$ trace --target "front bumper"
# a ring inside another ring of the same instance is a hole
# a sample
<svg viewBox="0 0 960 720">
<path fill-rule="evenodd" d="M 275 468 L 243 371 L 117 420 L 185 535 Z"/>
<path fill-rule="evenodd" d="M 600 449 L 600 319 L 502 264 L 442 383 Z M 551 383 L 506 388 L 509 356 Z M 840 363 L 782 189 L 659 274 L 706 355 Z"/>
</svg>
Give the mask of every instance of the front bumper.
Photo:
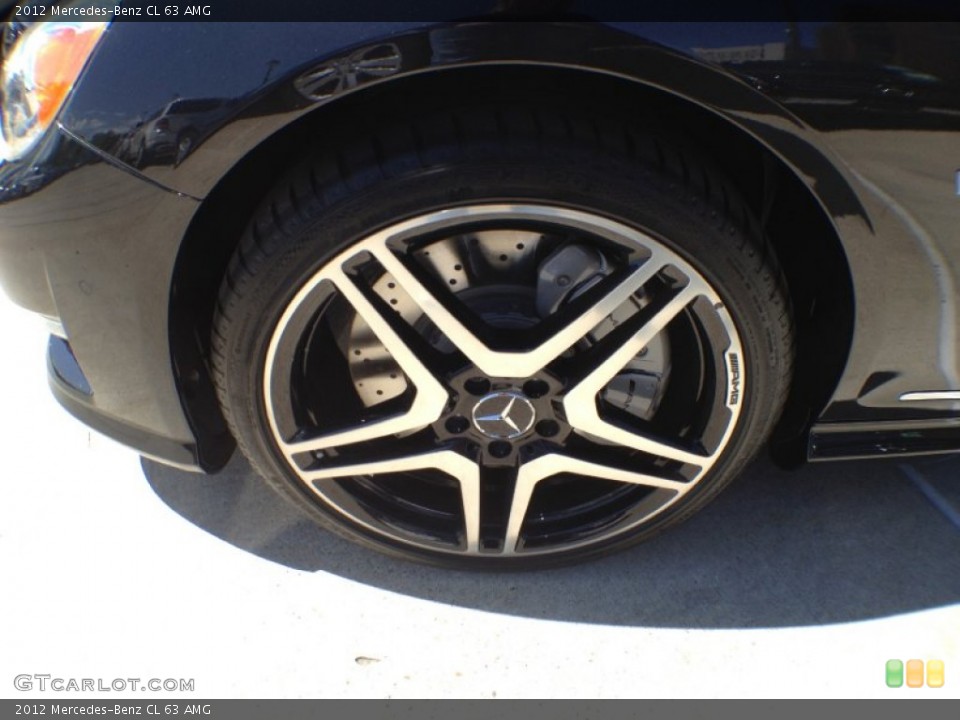
<svg viewBox="0 0 960 720">
<path fill-rule="evenodd" d="M 135 450 L 141 455 L 187 471 L 202 471 L 198 449 L 195 443 L 179 440 L 161 435 L 152 430 L 134 425 L 129 421 L 113 417 L 104 409 L 98 406 L 68 343 L 64 340 L 51 336 L 47 356 L 48 378 L 51 391 L 56 400 L 68 411 L 87 426 Z"/>
<path fill-rule="evenodd" d="M 203 453 L 182 402 L 170 350 L 169 306 L 171 282 L 180 245 L 199 202 L 164 189 L 106 161 L 100 155 L 61 132 L 53 132 L 27 163 L 0 165 L 0 283 L 13 302 L 61 323 L 69 341 L 51 337 L 48 367 L 54 396 L 72 413 L 97 430 L 153 458 L 185 468 L 211 470 L 226 462 L 221 453 Z"/>
</svg>

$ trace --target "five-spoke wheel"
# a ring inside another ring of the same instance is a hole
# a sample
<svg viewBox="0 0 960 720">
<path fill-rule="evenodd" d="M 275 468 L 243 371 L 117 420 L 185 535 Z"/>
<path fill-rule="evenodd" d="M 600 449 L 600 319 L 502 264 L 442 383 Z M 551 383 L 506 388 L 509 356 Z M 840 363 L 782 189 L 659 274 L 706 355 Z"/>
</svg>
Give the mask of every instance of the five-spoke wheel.
<svg viewBox="0 0 960 720">
<path fill-rule="evenodd" d="M 570 147 L 577 177 L 557 177 L 547 137 L 534 148 L 524 146 L 492 163 L 471 155 L 468 141 L 438 168 L 420 159 L 411 169 L 380 160 L 380 175 L 328 203 L 316 164 L 294 174 L 281 193 L 291 200 L 285 214 L 275 200 L 255 223 L 225 288 L 215 341 L 223 402 L 242 447 L 268 479 L 329 526 L 380 549 L 441 563 L 494 567 L 525 566 L 589 556 L 639 539 L 690 513 L 713 496 L 754 450 L 771 424 L 786 385 L 789 357 L 783 297 L 768 260 L 745 272 L 730 268 L 753 240 L 704 202 L 683 214 L 686 200 L 664 172 L 651 175 L 640 159 L 611 163 L 609 175 L 583 164 L 581 147 Z M 609 195 L 583 186 L 583 179 L 597 176 L 609 182 Z M 515 176 L 494 187 L 489 178 L 495 168 L 512 168 Z M 773 310 L 780 326 L 765 325 Z"/>
</svg>

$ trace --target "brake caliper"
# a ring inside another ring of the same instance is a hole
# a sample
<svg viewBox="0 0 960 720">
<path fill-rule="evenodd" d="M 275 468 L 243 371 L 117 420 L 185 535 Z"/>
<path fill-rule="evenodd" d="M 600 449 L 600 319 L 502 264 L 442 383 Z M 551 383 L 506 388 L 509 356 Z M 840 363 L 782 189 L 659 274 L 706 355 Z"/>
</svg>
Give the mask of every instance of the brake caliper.
<svg viewBox="0 0 960 720">
<path fill-rule="evenodd" d="M 609 261 L 600 251 L 586 245 L 568 244 L 558 249 L 542 261 L 539 267 L 536 300 L 537 312 L 545 319 L 594 287 L 612 273 L 613 269 Z M 663 395 L 669 375 L 669 342 L 664 333 L 660 333 L 611 380 L 601 393 L 601 397 L 607 404 L 645 420 L 652 418 Z M 611 313 L 587 334 L 576 349 L 583 350 L 598 343 L 608 334 L 643 308 L 650 301 L 641 290 Z"/>
</svg>

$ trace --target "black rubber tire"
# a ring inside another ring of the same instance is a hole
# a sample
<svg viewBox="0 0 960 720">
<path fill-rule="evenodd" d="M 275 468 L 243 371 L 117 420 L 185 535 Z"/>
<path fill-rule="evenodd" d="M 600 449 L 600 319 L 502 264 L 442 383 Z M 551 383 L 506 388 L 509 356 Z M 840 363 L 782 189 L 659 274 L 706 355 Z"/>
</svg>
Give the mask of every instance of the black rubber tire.
<svg viewBox="0 0 960 720">
<path fill-rule="evenodd" d="M 782 272 L 755 219 L 738 193 L 708 162 L 683 149 L 683 141 L 668 140 L 632 127 L 624 120 L 601 119 L 556 107 L 463 107 L 360 130 L 331 147 L 316 148 L 274 188 L 250 221 L 223 280 L 213 331 L 213 365 L 220 401 L 240 449 L 269 484 L 319 523 L 348 538 L 390 555 L 449 567 L 493 569 L 531 569 L 585 560 L 631 545 L 685 519 L 711 500 L 758 451 L 774 425 L 789 387 L 793 358 L 792 322 Z M 739 423 L 721 459 L 695 490 L 648 525 L 608 543 L 556 555 L 510 558 L 458 557 L 395 544 L 358 526 L 345 524 L 311 494 L 288 471 L 267 430 L 260 388 L 267 342 L 281 312 L 298 287 L 338 251 L 375 230 L 407 217 L 473 201 L 533 200 L 591 211 L 631 225 L 662 241 L 688 260 L 723 296 L 738 328 L 751 381 L 745 390 Z"/>
</svg>

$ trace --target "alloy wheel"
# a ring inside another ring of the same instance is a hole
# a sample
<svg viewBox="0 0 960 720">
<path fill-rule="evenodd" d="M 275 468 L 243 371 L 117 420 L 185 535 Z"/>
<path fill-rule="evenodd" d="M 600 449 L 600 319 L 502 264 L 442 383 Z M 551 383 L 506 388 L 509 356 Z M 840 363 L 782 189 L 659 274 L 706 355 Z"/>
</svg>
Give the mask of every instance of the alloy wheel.
<svg viewBox="0 0 960 720">
<path fill-rule="evenodd" d="M 397 546 L 465 556 L 547 555 L 607 543 L 648 523 L 697 488 L 723 453 L 738 423 L 746 379 L 739 333 L 722 297 L 697 269 L 666 242 L 616 220 L 586 211 L 549 205 L 488 203 L 442 209 L 398 222 L 358 240 L 317 269 L 286 304 L 269 339 L 262 374 L 262 402 L 276 454 L 295 479 L 338 521 Z"/>
</svg>

